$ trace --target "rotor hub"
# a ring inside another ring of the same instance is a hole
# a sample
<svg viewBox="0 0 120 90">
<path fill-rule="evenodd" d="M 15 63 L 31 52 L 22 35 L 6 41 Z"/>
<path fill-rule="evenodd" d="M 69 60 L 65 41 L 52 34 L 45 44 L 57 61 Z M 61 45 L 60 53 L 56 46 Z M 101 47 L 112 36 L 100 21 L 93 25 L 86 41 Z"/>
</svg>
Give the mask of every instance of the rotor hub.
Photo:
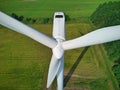
<svg viewBox="0 0 120 90">
<path fill-rule="evenodd" d="M 53 54 L 57 57 L 56 58 L 60 59 L 63 55 L 64 54 L 64 50 L 62 46 L 62 41 L 61 40 L 57 40 L 58 42 L 58 43 L 52 50 Z"/>
</svg>

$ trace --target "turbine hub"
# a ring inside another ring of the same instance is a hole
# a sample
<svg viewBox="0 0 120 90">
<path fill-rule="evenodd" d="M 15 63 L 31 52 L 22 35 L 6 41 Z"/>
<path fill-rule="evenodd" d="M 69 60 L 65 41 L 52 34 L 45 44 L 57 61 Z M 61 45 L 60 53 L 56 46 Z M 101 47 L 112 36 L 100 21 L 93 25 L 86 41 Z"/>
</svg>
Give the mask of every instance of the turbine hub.
<svg viewBox="0 0 120 90">
<path fill-rule="evenodd" d="M 62 46 L 62 41 L 58 41 L 58 43 L 52 50 L 53 54 L 55 55 L 57 59 L 59 59 L 63 56 L 64 52 L 64 50 Z"/>
</svg>

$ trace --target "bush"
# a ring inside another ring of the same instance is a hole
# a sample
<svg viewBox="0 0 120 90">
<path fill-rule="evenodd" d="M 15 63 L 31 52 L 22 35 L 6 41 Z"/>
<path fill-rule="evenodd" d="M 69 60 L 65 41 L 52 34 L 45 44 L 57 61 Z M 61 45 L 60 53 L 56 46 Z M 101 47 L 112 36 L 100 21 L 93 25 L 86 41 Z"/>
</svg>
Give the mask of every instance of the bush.
<svg viewBox="0 0 120 90">
<path fill-rule="evenodd" d="M 65 21 L 70 21 L 70 17 L 69 16 L 65 14 Z"/>
<path fill-rule="evenodd" d="M 49 18 L 44 18 L 42 19 L 41 20 L 42 25 L 43 24 L 47 24 L 49 22 Z"/>
<path fill-rule="evenodd" d="M 17 14 L 13 13 L 12 12 L 11 16 L 16 19 L 20 21 L 23 21 L 24 17 L 25 16 L 18 16 Z"/>
</svg>

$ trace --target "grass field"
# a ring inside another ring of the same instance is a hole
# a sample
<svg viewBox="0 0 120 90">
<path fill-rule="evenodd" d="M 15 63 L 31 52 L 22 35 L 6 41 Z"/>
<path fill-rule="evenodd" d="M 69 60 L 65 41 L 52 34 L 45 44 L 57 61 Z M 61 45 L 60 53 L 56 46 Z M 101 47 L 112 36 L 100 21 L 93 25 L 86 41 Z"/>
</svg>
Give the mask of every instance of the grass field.
<svg viewBox="0 0 120 90">
<path fill-rule="evenodd" d="M 10 30 L 1 26 L 0 27 L 0 90 L 56 90 L 56 81 L 54 81 L 53 85 L 48 89 L 46 89 L 46 84 L 49 64 L 51 57 L 51 50 L 48 48 L 36 42 L 29 38 L 17 33 Z M 65 77 L 64 81 L 65 85 L 65 90 L 119 90 L 115 79 L 111 70 L 112 63 L 108 60 L 106 53 L 103 46 L 101 45 L 98 45 L 94 46 L 88 47 L 67 51 L 65 53 L 65 71 L 64 75 Z M 53 17 L 53 13 L 56 11 L 63 11 L 71 17 L 74 18 L 83 17 L 88 18 L 90 15 L 96 8 L 99 4 L 105 2 L 105 0 L 92 0 L 91 1 L 87 0 L 68 0 L 70 1 L 62 0 L 11 0 L 13 1 L 0 0 L 0 10 L 3 11 L 8 14 L 15 13 L 19 15 L 23 15 L 26 17 L 34 17 L 32 18 L 41 17 L 39 18 Z M 83 23 L 79 23 L 75 24 L 74 22 L 71 24 L 67 24 L 66 27 L 66 38 L 67 40 L 81 36 L 95 29 L 95 27 L 89 23 L 84 23 L 84 20 Z M 31 26 L 50 36 L 51 36 L 52 32 L 52 24 L 32 24 Z M 119 1 L 117 0 L 106 0 L 107 1 Z"/>
<path fill-rule="evenodd" d="M 51 57 L 51 50 L 40 44 L 30 39 L 29 38 L 7 29 L 2 27 L 0 27 L 1 30 L 0 35 L 0 85 L 0 89 L 3 90 L 46 90 L 46 83 L 49 64 Z M 81 89 L 86 90 L 118 90 L 117 88 L 117 84 L 116 84 L 112 74 L 111 71 L 109 73 L 108 69 L 110 66 L 104 50 L 102 46 L 98 45 L 99 46 L 93 46 L 88 48 L 84 48 L 72 50 L 70 51 L 66 51 L 65 56 L 65 81 L 66 87 L 65 85 L 65 90 L 73 90 L 77 89 L 77 90 Z M 67 39 L 71 39 L 76 37 L 81 36 L 81 33 L 84 34 L 94 29 L 88 24 L 68 24 L 66 28 L 67 30 L 66 29 L 67 36 L 66 34 Z M 41 29 L 41 31 L 51 36 L 52 26 L 51 24 L 47 24 L 45 25 L 30 25 L 33 27 L 37 29 Z M 54 82 L 53 86 L 51 86 L 50 90 L 56 90 L 56 85 Z M 73 72 L 70 77 L 69 77 L 68 73 L 72 71 Z M 79 26 L 80 27 L 82 28 L 80 30 Z M 83 53 L 83 56 L 80 55 Z M 108 62 L 106 64 L 105 60 L 106 61 Z"/>
<path fill-rule="evenodd" d="M 32 17 L 37 18 L 37 17 L 41 18 L 45 18 L 50 17 L 52 16 L 54 12 L 58 11 L 62 11 L 64 12 L 72 18 L 85 17 L 86 17 L 90 16 L 99 4 L 104 2 L 107 1 L 105 2 L 112 1 L 120 1 L 118 0 L 68 0 L 70 1 L 66 0 L 11 0 L 13 1 L 0 0 L 1 4 L 0 2 L 0 10 L 5 12 L 6 13 L 10 14 L 12 13 L 16 13 L 18 15 L 22 15 L 26 17 Z"/>
</svg>

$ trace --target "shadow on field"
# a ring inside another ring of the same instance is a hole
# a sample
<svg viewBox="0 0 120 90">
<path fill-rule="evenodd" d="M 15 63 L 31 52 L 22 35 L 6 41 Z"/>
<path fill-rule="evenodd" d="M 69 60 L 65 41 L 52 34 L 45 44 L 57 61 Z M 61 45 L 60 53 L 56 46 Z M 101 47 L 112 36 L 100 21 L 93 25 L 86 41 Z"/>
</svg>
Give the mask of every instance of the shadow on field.
<svg viewBox="0 0 120 90">
<path fill-rule="evenodd" d="M 69 80 L 77 67 L 80 62 L 87 51 L 89 47 L 88 47 L 84 48 L 84 49 L 81 53 L 78 58 L 75 62 L 70 70 L 66 76 L 65 75 L 64 82 L 64 88 L 65 88 Z"/>
</svg>

